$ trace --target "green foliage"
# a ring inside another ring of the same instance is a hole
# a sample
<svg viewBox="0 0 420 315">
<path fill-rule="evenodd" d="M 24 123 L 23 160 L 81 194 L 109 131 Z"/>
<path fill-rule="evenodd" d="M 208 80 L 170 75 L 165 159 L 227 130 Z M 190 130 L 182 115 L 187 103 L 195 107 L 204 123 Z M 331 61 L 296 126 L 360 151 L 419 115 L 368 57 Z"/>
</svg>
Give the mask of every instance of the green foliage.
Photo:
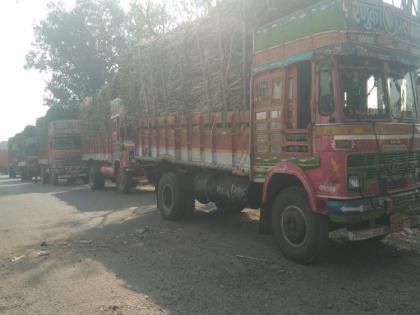
<svg viewBox="0 0 420 315">
<path fill-rule="evenodd" d="M 46 88 L 46 104 L 50 106 L 60 106 L 78 105 L 87 96 L 92 95 L 115 73 L 118 56 L 127 46 L 126 17 L 117 0 L 78 0 L 73 10 L 65 11 L 59 1 L 50 2 L 47 18 L 34 26 L 35 40 L 31 51 L 26 56 L 26 67 L 50 73 L 51 77 Z"/>
</svg>

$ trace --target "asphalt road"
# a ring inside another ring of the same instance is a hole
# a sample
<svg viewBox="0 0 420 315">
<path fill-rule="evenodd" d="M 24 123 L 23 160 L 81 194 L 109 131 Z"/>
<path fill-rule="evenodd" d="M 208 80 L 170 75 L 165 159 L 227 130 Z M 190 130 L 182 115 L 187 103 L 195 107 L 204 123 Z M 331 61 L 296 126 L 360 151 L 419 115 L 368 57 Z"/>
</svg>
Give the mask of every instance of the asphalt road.
<svg viewBox="0 0 420 315">
<path fill-rule="evenodd" d="M 420 314 L 420 232 L 415 230 L 389 237 L 383 242 L 365 245 L 345 242 L 338 237 L 331 241 L 330 255 L 325 263 L 315 266 L 301 266 L 284 259 L 277 249 L 271 237 L 257 234 L 257 212 L 249 210 L 240 215 L 221 216 L 208 207 L 196 212 L 192 218 L 176 223 L 163 221 L 155 208 L 155 196 L 151 189 L 140 189 L 127 196 L 119 195 L 111 186 L 102 191 L 91 192 L 86 186 L 64 185 L 57 187 L 0 178 L 0 314 L 260 314 L 326 314 L 393 313 Z"/>
</svg>

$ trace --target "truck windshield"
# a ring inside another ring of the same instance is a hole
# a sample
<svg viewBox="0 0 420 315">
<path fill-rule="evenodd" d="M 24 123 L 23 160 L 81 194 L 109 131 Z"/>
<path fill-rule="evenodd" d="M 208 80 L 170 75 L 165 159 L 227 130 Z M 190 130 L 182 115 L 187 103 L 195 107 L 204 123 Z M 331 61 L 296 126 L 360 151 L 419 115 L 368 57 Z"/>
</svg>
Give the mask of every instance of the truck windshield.
<svg viewBox="0 0 420 315">
<path fill-rule="evenodd" d="M 352 119 L 382 119 L 387 118 L 391 115 L 392 119 L 403 120 L 415 120 L 417 117 L 417 108 L 415 98 L 415 93 L 412 73 L 408 70 L 400 66 L 393 65 L 380 61 L 362 58 L 352 57 L 340 57 L 340 66 L 341 80 L 343 95 L 342 95 L 345 117 Z"/>
<path fill-rule="evenodd" d="M 37 154 L 37 147 L 36 138 L 27 138 L 25 142 L 25 155 L 30 156 L 36 156 Z"/>
<path fill-rule="evenodd" d="M 384 118 L 389 117 L 389 108 L 388 99 L 386 95 L 386 79 L 384 71 L 383 63 L 377 62 L 368 62 L 361 58 L 356 58 L 342 57 L 340 65 L 341 79 L 343 95 L 343 103 L 345 116 L 352 119 L 369 118 L 367 119 Z"/>
<path fill-rule="evenodd" d="M 81 147 L 81 136 L 79 135 L 67 135 L 65 136 L 58 136 L 54 137 L 53 146 L 54 149 L 76 149 Z"/>
<path fill-rule="evenodd" d="M 387 79 L 387 83 L 391 108 L 391 112 L 393 117 L 400 120 L 416 120 L 417 116 L 417 108 L 415 98 L 415 87 L 413 83 L 413 78 L 415 78 L 415 74 L 410 72 L 404 71 L 403 69 L 399 69 L 393 73 L 390 73 Z"/>
</svg>

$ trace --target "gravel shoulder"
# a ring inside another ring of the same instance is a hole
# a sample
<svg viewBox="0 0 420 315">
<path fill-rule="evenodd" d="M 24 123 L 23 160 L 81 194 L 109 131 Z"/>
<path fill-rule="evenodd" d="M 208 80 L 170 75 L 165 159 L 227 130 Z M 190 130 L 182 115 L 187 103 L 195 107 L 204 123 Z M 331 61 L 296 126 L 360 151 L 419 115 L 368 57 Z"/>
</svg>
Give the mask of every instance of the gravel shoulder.
<svg viewBox="0 0 420 315">
<path fill-rule="evenodd" d="M 53 187 L 0 178 L 0 314 L 227 314 L 355 314 L 364 313 L 381 314 L 400 313 L 409 314 L 420 313 L 420 232 L 415 229 L 391 236 L 376 244 L 349 243 L 337 238 L 331 241 L 330 255 L 324 264 L 315 266 L 300 266 L 286 260 L 277 249 L 271 237 L 257 234 L 258 212 L 249 210 L 240 215 L 223 216 L 204 206 L 190 218 L 181 222 L 164 222 L 155 208 L 155 195 L 151 189 L 138 190 L 127 196 L 121 196 L 110 186 L 103 191 L 91 192 L 84 186 L 66 186 Z"/>
</svg>

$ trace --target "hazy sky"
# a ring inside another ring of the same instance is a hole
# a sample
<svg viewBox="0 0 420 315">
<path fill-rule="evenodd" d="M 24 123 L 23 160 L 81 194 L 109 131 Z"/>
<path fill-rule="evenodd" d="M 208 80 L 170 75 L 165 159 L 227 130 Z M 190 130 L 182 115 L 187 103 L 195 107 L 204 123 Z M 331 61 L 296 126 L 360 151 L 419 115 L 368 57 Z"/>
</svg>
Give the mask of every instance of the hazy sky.
<svg viewBox="0 0 420 315">
<path fill-rule="evenodd" d="M 32 31 L 32 24 L 38 20 L 45 16 L 45 5 L 48 0 L 0 0 L 0 38 L 1 42 L 0 57 L 0 67 L 1 71 L 0 80 L 0 104 L 1 108 L 0 125 L 0 140 L 7 140 L 9 137 L 22 130 L 26 125 L 35 123 L 36 117 L 41 116 L 45 113 L 46 109 L 43 105 L 43 101 L 44 79 L 40 74 L 34 71 L 27 71 L 23 69 L 26 53 L 30 48 L 30 44 L 33 38 Z"/>
<path fill-rule="evenodd" d="M 42 75 L 35 71 L 24 70 L 25 56 L 30 47 L 33 38 L 32 25 L 46 16 L 46 4 L 49 0 L 0 0 L 0 37 L 1 43 L 0 48 L 0 67 L 1 71 L 0 80 L 0 141 L 6 140 L 23 129 L 26 125 L 35 123 L 37 117 L 41 116 L 46 112 L 46 108 L 43 104 L 44 85 L 45 79 Z M 75 0 L 64 0 L 65 5 L 71 7 Z M 129 0 L 122 0 L 121 2 L 126 8 Z M 400 0 L 395 0 L 395 4 L 400 3 Z M 386 2 L 392 2 L 392 0 L 386 0 Z"/>
<path fill-rule="evenodd" d="M 33 70 L 28 71 L 23 68 L 25 63 L 25 56 L 31 46 L 33 40 L 32 25 L 45 17 L 47 0 L 0 0 L 0 89 L 0 141 L 6 140 L 23 129 L 26 125 L 35 123 L 37 117 L 43 116 L 47 109 L 43 104 L 44 85 L 45 77 Z M 64 0 L 65 5 L 70 7 L 74 4 L 75 0 Z M 129 0 L 119 1 L 126 6 Z"/>
</svg>

